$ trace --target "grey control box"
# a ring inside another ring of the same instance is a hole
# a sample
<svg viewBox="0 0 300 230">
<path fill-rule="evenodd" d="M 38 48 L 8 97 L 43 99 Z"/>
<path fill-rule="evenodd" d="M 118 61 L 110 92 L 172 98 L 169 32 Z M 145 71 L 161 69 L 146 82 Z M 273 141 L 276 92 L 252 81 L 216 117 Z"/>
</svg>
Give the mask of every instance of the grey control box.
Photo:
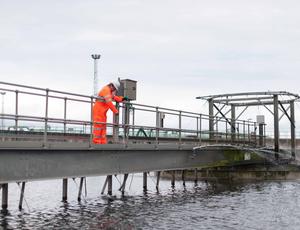
<svg viewBox="0 0 300 230">
<path fill-rule="evenodd" d="M 121 84 L 119 93 L 118 93 L 119 95 L 128 97 L 130 101 L 136 100 L 136 96 L 137 88 L 136 90 L 137 83 L 138 82 L 130 79 L 123 79 L 119 81 L 121 82 Z"/>
</svg>

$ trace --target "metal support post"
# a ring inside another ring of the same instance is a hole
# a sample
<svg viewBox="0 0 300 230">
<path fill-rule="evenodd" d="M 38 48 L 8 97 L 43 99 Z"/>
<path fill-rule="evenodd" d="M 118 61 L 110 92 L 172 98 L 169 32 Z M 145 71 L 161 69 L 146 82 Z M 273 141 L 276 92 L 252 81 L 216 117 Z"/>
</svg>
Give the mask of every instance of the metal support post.
<svg viewBox="0 0 300 230">
<path fill-rule="evenodd" d="M 62 201 L 65 202 L 67 201 L 68 191 L 68 179 L 66 178 L 63 179 L 63 184 L 62 197 Z"/>
<path fill-rule="evenodd" d="M 262 123 L 259 123 L 259 146 L 261 147 L 265 146 L 264 139 L 264 125 L 266 124 Z"/>
<path fill-rule="evenodd" d="M 91 149 L 93 142 L 93 125 L 94 127 L 93 113 L 94 99 L 92 95 L 90 100 L 91 100 L 90 104 L 91 102 L 90 108 L 91 106 L 90 111 L 91 109 L 90 114 L 90 122 L 91 120 L 90 127 L 90 133 L 89 146 Z"/>
<path fill-rule="evenodd" d="M 64 98 L 64 134 L 66 134 L 66 125 L 67 111 L 67 98 Z"/>
<path fill-rule="evenodd" d="M 103 195 L 107 186 L 108 182 L 108 176 L 107 176 L 102 189 L 101 194 L 102 195 Z"/>
<path fill-rule="evenodd" d="M 19 102 L 18 98 L 18 95 L 19 93 L 17 89 L 16 91 L 15 106 L 15 131 L 19 130 L 18 129 L 18 100 Z"/>
<path fill-rule="evenodd" d="M 196 168 L 194 172 L 195 176 L 195 179 L 194 182 L 196 186 L 198 183 L 198 169 Z"/>
<path fill-rule="evenodd" d="M 25 184 L 27 183 L 23 182 L 22 183 L 21 190 L 19 204 L 19 210 L 22 210 L 24 197 L 25 188 Z"/>
<path fill-rule="evenodd" d="M 128 177 L 129 174 L 124 174 L 124 177 L 123 182 L 120 188 L 119 187 L 119 191 L 123 192 L 121 193 L 124 194 L 125 190 L 126 184 Z"/>
<path fill-rule="evenodd" d="M 210 99 L 208 100 L 209 104 L 209 133 L 210 133 L 209 135 L 211 141 L 214 137 L 214 104 L 213 99 Z"/>
<path fill-rule="evenodd" d="M 2 184 L 2 212 L 6 212 L 8 207 L 8 184 Z"/>
<path fill-rule="evenodd" d="M 143 190 L 144 192 L 147 191 L 147 172 L 144 172 L 143 175 Z"/>
<path fill-rule="evenodd" d="M 111 197 L 112 193 L 112 175 L 108 175 L 107 177 L 108 183 L 107 181 L 108 185 L 108 195 L 110 195 Z"/>
<path fill-rule="evenodd" d="M 47 147 L 47 137 L 48 121 L 48 116 L 49 100 L 49 89 L 46 89 L 46 101 L 45 105 L 46 103 L 45 108 L 45 118 L 44 133 L 44 144 L 43 142 L 44 147 Z"/>
<path fill-rule="evenodd" d="M 295 102 L 293 101 L 291 101 L 290 104 L 290 110 L 291 126 L 291 146 L 292 158 L 295 159 L 296 155 L 296 135 L 295 131 L 296 127 L 295 122 L 295 105 L 294 107 Z"/>
<path fill-rule="evenodd" d="M 181 146 L 182 140 L 182 113 L 183 112 L 179 111 L 179 146 Z"/>
<path fill-rule="evenodd" d="M 161 172 L 162 171 L 158 171 L 157 174 L 157 178 L 156 189 L 158 192 L 159 188 L 159 185 Z"/>
<path fill-rule="evenodd" d="M 280 148 L 279 143 L 279 108 L 278 95 L 274 95 L 274 145 L 275 157 L 277 160 L 279 156 L 278 153 Z"/>
<path fill-rule="evenodd" d="M 182 170 L 182 176 L 183 186 L 185 187 L 186 186 L 185 181 L 186 170 Z"/>
<path fill-rule="evenodd" d="M 130 104 L 128 103 L 124 103 L 123 118 L 124 134 L 124 144 L 127 144 L 128 143 L 129 131 L 129 126 L 128 128 L 130 121 Z"/>
<path fill-rule="evenodd" d="M 199 133 L 200 131 L 199 136 L 199 143 L 201 146 L 202 142 L 202 114 L 200 114 L 199 123 Z"/>
<path fill-rule="evenodd" d="M 159 114 L 159 110 L 157 106 L 156 109 L 156 130 L 155 137 L 156 147 L 158 147 L 159 141 L 159 126 L 160 120 L 159 122 L 160 117 Z"/>
<path fill-rule="evenodd" d="M 113 114 L 113 125 L 114 123 L 113 130 L 113 141 L 114 143 L 118 143 L 119 141 L 119 114 Z M 119 103 L 116 103 L 116 107 L 118 111 L 119 109 Z"/>
<path fill-rule="evenodd" d="M 233 105 L 231 105 L 231 139 L 232 143 L 234 143 L 236 139 L 236 107 Z"/>
<path fill-rule="evenodd" d="M 79 187 L 78 196 L 77 200 L 80 202 L 81 201 L 82 191 L 84 179 L 84 177 L 81 177 L 80 179 L 80 183 Z"/>
<path fill-rule="evenodd" d="M 172 188 L 176 187 L 175 186 L 175 175 L 176 171 L 174 170 L 172 170 L 171 173 L 172 174 L 171 177 L 172 175 L 171 184 Z"/>
</svg>

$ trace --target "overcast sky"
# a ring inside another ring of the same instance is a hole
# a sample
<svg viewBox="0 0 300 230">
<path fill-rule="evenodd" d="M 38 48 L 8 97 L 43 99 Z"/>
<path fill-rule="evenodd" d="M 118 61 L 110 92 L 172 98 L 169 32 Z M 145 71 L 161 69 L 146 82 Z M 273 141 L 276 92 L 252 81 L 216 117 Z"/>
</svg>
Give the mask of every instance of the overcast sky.
<svg viewBox="0 0 300 230">
<path fill-rule="evenodd" d="M 210 94 L 249 91 L 284 90 L 299 93 L 300 57 L 300 0 L 294 0 L 180 0 L 125 0 L 43 1 L 27 1 L 0 0 L 0 75 L 1 81 L 34 85 L 43 87 L 87 94 L 92 94 L 93 70 L 92 53 L 98 53 L 102 55 L 99 66 L 101 86 L 118 77 L 138 80 L 138 102 L 175 108 L 199 111 L 203 103 L 195 99 L 196 96 Z"/>
</svg>

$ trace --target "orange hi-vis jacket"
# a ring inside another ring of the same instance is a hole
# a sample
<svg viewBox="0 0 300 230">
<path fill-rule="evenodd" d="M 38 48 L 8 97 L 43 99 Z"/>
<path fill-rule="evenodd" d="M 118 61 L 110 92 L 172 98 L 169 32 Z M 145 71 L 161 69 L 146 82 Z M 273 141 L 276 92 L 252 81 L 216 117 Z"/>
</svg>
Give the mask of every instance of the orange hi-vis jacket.
<svg viewBox="0 0 300 230">
<path fill-rule="evenodd" d="M 112 102 L 113 101 L 119 102 L 123 101 L 123 97 L 114 95 L 114 91 L 113 93 L 108 85 L 101 89 L 98 95 L 98 96 L 102 98 L 102 99 L 96 101 L 93 108 L 93 119 L 95 123 L 94 124 L 93 134 L 94 134 L 93 138 L 93 142 L 96 144 L 105 144 L 107 143 L 106 132 L 106 128 L 107 118 L 106 114 L 109 108 L 110 109 L 111 109 L 113 113 L 118 113 L 118 111 Z"/>
</svg>

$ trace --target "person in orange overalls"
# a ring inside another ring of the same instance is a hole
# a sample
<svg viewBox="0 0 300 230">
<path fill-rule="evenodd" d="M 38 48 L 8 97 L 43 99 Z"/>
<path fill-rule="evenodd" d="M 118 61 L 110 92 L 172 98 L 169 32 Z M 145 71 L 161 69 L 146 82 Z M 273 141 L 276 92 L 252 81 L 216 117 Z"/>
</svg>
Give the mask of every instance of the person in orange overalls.
<svg viewBox="0 0 300 230">
<path fill-rule="evenodd" d="M 96 144 L 107 144 L 106 130 L 107 114 L 108 109 L 110 109 L 114 114 L 118 114 L 118 111 L 112 102 L 112 101 L 121 102 L 128 99 L 127 97 L 117 96 L 116 97 L 116 93 L 120 86 L 120 82 L 112 82 L 102 88 L 99 92 L 98 95 L 101 99 L 97 99 L 93 107 L 93 119 L 94 123 L 93 130 L 93 143 Z M 96 122 L 101 122 L 101 124 L 100 124 Z"/>
</svg>

